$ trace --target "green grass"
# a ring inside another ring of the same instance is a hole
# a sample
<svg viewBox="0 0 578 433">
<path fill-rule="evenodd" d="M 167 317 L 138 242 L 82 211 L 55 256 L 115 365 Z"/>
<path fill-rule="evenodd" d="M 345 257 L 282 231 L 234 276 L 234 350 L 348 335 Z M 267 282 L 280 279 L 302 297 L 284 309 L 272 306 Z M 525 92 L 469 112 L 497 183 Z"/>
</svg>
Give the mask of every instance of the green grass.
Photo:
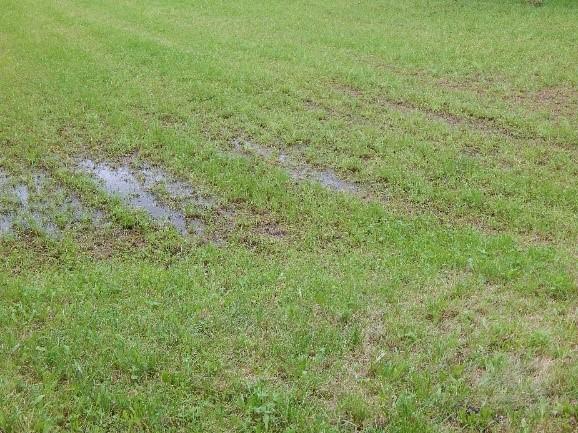
<svg viewBox="0 0 578 433">
<path fill-rule="evenodd" d="M 1 433 L 41 431 L 444 432 L 572 432 L 578 425 L 578 302 L 576 256 L 578 229 L 578 6 L 573 0 L 545 0 L 540 7 L 523 0 L 293 1 L 160 1 L 2 0 L 0 19 L 0 169 L 31 186 L 33 173 L 43 171 L 53 180 L 42 196 L 63 234 L 55 238 L 25 224 L 0 239 L 0 429 Z M 129 156 L 161 167 L 217 199 L 222 213 L 202 216 L 217 242 L 182 237 L 108 196 L 74 166 L 84 156 L 113 161 Z M 296 182 L 275 159 L 235 153 L 233 142 L 243 138 L 274 152 L 285 151 L 295 162 L 332 171 L 369 191 L 369 198 L 331 191 L 313 182 Z M 110 223 L 98 228 L 71 222 L 56 206 L 66 193 L 77 195 L 86 206 L 101 209 Z M 18 202 L 0 193 L 0 213 L 18 212 Z"/>
</svg>

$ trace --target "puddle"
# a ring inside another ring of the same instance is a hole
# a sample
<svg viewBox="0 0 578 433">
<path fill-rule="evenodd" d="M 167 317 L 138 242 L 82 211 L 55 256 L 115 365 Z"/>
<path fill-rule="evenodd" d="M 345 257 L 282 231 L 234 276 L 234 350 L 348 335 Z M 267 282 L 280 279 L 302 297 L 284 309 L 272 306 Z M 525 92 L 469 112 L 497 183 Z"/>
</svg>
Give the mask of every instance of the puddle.
<svg viewBox="0 0 578 433">
<path fill-rule="evenodd" d="M 294 179 L 298 181 L 314 181 L 318 183 L 322 186 L 332 191 L 354 194 L 361 194 L 360 188 L 354 183 L 340 178 L 334 171 L 327 169 L 320 170 L 306 163 L 298 163 L 291 159 L 287 153 L 280 152 L 276 158 L 273 151 L 250 141 L 237 139 L 233 141 L 233 145 L 236 152 L 245 154 L 250 153 L 254 154 L 265 159 L 275 159 L 289 174 Z"/>
<path fill-rule="evenodd" d="M 0 234 L 11 234 L 19 226 L 27 230 L 33 229 L 38 230 L 52 237 L 58 237 L 62 231 L 56 221 L 59 217 L 61 221 L 61 226 L 66 227 L 76 224 L 88 219 L 92 226 L 101 223 L 105 218 L 100 212 L 87 209 L 76 196 L 67 194 L 62 188 L 52 183 L 50 178 L 43 173 L 35 173 L 32 177 L 31 182 L 24 182 L 11 177 L 4 172 L 0 171 L 0 195 L 7 200 L 0 205 Z"/>
<path fill-rule="evenodd" d="M 249 152 L 266 159 L 269 159 L 273 157 L 273 151 L 248 140 L 243 140 L 238 138 L 233 140 L 233 145 L 235 150 L 239 153 L 245 153 Z M 279 157 L 279 162 L 283 163 L 287 163 L 287 156 L 282 153 Z"/>
<path fill-rule="evenodd" d="M 64 197 L 62 204 L 58 207 L 57 211 L 64 215 L 67 215 L 72 223 L 78 223 L 87 222 L 90 227 L 96 227 L 101 226 L 107 222 L 106 214 L 100 210 L 87 208 L 75 194 L 71 194 Z M 63 194 L 65 192 L 59 189 L 59 193 Z"/>
<path fill-rule="evenodd" d="M 32 210 L 30 204 L 30 198 L 31 194 L 30 189 L 27 184 L 21 183 L 11 184 L 11 178 L 5 173 L 0 174 L 1 179 L 0 184 L 2 188 L 2 192 L 11 202 L 15 202 L 17 207 L 15 212 L 9 211 L 1 214 L 0 225 L 0 233 L 5 234 L 13 232 L 16 225 L 20 225 L 28 229 L 34 228 L 38 228 L 45 231 L 50 234 L 54 234 L 56 228 L 53 224 L 45 222 L 41 214 L 36 210 Z M 35 190 L 39 188 L 43 176 L 34 176 L 33 182 Z"/>
<path fill-rule="evenodd" d="M 184 200 L 191 204 L 207 208 L 214 205 L 213 201 L 196 193 L 189 185 L 173 180 L 160 169 L 149 167 L 134 169 L 125 164 L 114 167 L 105 163 L 97 163 L 87 158 L 79 163 L 80 168 L 95 177 L 109 194 L 118 196 L 122 201 L 131 207 L 144 211 L 154 220 L 161 223 L 168 223 L 183 235 L 194 233 L 200 236 L 205 234 L 205 225 L 199 218 L 187 218 L 184 212 L 176 210 L 165 204 L 158 197 L 160 193 L 153 193 L 159 188 L 164 190 L 170 198 Z"/>
<path fill-rule="evenodd" d="M 306 165 L 302 165 L 298 167 L 287 167 L 290 174 L 295 180 L 314 180 L 326 188 L 333 191 L 350 193 L 351 194 L 359 194 L 359 188 L 351 182 L 341 179 L 331 170 L 318 170 Z"/>
<path fill-rule="evenodd" d="M 13 215 L 0 215 L 0 235 L 4 234 L 8 234 L 12 231 L 13 221 L 14 218 Z"/>
<path fill-rule="evenodd" d="M 28 216 L 24 216 L 20 222 L 25 228 L 29 229 L 36 228 L 42 231 L 50 236 L 55 237 L 59 235 L 60 231 L 57 225 L 53 222 L 52 222 L 48 216 L 43 214 L 38 211 L 32 211 Z"/>
<path fill-rule="evenodd" d="M 144 188 L 148 190 L 154 189 L 160 187 L 173 199 L 179 199 L 191 202 L 200 207 L 209 209 L 216 206 L 216 202 L 212 198 L 198 194 L 189 184 L 172 179 L 162 170 L 155 167 L 144 166 L 139 169 L 139 174 L 143 180 Z"/>
</svg>

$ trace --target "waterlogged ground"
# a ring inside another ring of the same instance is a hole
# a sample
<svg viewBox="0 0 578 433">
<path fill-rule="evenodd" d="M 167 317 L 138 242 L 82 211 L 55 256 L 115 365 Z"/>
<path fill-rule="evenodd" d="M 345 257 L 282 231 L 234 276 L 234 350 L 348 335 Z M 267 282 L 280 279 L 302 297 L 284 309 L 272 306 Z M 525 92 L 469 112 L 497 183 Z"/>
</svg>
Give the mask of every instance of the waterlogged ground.
<svg viewBox="0 0 578 433">
<path fill-rule="evenodd" d="M 578 427 L 578 293 L 577 289 L 578 189 L 578 5 L 573 1 L 445 1 L 300 2 L 58 1 L 2 0 L 0 28 L 0 432 L 104 431 L 229 432 L 574 432 Z"/>
<path fill-rule="evenodd" d="M 261 158 L 268 160 L 272 160 L 285 169 L 292 179 L 299 181 L 311 181 L 319 184 L 323 187 L 336 192 L 346 192 L 352 194 L 358 193 L 359 188 L 352 182 L 339 177 L 332 169 L 317 169 L 304 162 L 300 162 L 292 159 L 286 152 L 280 151 L 275 159 L 273 150 L 261 146 L 255 143 L 245 140 L 235 139 L 233 142 L 234 150 L 240 154 L 253 154 Z"/>
<path fill-rule="evenodd" d="M 84 207 L 76 193 L 67 191 L 56 184 L 43 172 L 22 174 L 18 176 L 12 176 L 0 170 L 0 195 L 1 199 L 0 218 L 0 230 L 4 236 L 9 237 L 14 235 L 19 231 L 32 231 L 39 235 L 58 237 L 63 229 L 83 226 L 95 231 L 103 222 L 103 215 L 101 211 Z"/>
<path fill-rule="evenodd" d="M 194 192 L 188 185 L 174 181 L 167 182 L 167 175 L 160 170 L 147 167 L 143 167 L 135 172 L 126 164 L 114 168 L 106 163 L 96 163 L 88 158 L 79 163 L 80 168 L 99 180 L 107 193 L 118 196 L 130 207 L 142 210 L 152 219 L 161 223 L 166 223 L 172 226 L 183 235 L 193 232 L 199 235 L 203 234 L 204 228 L 201 220 L 194 218 L 188 221 L 184 210 L 178 210 L 162 204 L 152 191 L 155 188 L 163 188 L 171 199 L 179 198 L 191 201 L 192 205 L 201 205 L 205 207 L 212 204 L 209 200 L 203 200 L 199 202 L 194 202 Z"/>
</svg>

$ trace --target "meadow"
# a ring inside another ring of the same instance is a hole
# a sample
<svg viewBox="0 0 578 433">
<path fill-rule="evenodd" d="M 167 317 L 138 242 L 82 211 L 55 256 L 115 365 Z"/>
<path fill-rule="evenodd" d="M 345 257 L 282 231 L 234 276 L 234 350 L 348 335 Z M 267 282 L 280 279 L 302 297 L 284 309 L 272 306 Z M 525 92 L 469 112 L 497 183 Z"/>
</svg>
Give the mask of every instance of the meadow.
<svg viewBox="0 0 578 433">
<path fill-rule="evenodd" d="M 575 432 L 578 427 L 578 3 L 573 0 L 362 0 L 270 1 L 246 0 L 0 0 L 0 432 L 433 432 Z"/>
</svg>

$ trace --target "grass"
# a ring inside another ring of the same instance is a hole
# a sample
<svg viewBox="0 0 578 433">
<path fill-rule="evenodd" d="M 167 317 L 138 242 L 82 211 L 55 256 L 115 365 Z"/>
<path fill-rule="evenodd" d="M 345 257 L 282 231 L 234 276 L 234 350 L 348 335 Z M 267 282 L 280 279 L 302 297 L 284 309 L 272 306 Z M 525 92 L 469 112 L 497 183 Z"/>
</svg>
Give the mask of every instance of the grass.
<svg viewBox="0 0 578 433">
<path fill-rule="evenodd" d="M 538 7 L 527 1 L 392 1 L 354 2 L 160 1 L 3 0 L 0 25 L 0 167 L 14 182 L 34 186 L 34 173 L 43 172 L 52 181 L 35 197 L 61 230 L 56 238 L 33 224 L 20 223 L 0 241 L 0 432 L 65 431 L 478 432 L 572 432 L 578 424 L 577 300 L 578 170 L 578 7 L 572 0 L 546 0 Z M 76 160 L 86 157 L 113 162 L 128 158 L 158 166 L 217 200 L 219 212 L 186 211 L 206 220 L 209 237 L 182 237 L 105 193 L 90 177 L 76 170 Z M 368 192 L 364 196 L 328 190 L 313 180 L 298 181 L 273 157 L 234 151 L 239 139 L 271 154 L 286 153 L 296 165 L 330 171 Z M 76 195 L 87 208 L 100 209 L 108 223 L 95 227 L 86 218 L 76 224 L 58 205 L 65 195 Z M 6 189 L 0 195 L 0 214 L 16 214 L 22 210 Z"/>
</svg>

